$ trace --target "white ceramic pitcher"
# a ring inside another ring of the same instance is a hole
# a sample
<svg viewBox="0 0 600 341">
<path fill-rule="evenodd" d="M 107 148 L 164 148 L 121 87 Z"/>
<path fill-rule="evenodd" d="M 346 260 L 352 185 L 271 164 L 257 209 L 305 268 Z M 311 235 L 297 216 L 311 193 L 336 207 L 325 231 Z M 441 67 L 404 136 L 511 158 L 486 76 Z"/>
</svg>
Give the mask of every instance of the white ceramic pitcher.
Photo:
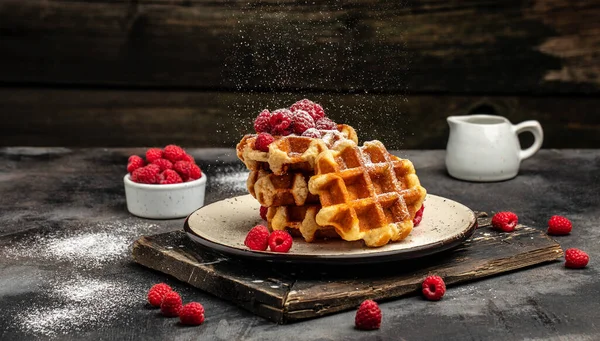
<svg viewBox="0 0 600 341">
<path fill-rule="evenodd" d="M 466 116 L 451 116 L 446 119 L 451 129 L 446 151 L 446 166 L 449 174 L 453 177 L 464 180 L 483 182 L 499 181 L 515 177 L 518 173 L 521 161 L 534 155 L 541 147 L 543 140 L 543 131 L 538 121 L 531 120 L 514 125 L 507 119 L 501 116 L 489 115 L 470 115 Z M 534 144 L 523 151 L 520 147 L 518 135 L 523 132 L 531 132 L 534 137 Z"/>
</svg>

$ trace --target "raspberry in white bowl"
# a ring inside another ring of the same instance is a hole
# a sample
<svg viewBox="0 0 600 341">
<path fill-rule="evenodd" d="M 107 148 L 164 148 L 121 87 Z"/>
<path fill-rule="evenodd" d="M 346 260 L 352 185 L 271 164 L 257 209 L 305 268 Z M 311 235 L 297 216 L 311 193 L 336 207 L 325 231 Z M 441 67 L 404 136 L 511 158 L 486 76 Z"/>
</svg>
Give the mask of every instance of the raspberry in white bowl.
<svg viewBox="0 0 600 341">
<path fill-rule="evenodd" d="M 127 206 L 129 212 L 140 217 L 156 219 L 166 219 L 183 218 L 204 205 L 204 200 L 207 178 L 195 162 L 193 158 L 180 147 L 175 145 L 169 145 L 164 148 L 151 148 L 146 151 L 145 159 L 136 155 L 130 156 L 127 167 L 128 172 L 124 177 L 124 182 Z"/>
</svg>

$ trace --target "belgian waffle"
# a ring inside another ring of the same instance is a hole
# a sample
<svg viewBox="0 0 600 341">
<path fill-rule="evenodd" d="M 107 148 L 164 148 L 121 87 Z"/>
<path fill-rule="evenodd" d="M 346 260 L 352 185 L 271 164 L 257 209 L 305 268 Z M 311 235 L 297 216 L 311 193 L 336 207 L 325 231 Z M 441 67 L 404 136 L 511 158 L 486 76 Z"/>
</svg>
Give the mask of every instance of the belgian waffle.
<svg viewBox="0 0 600 341">
<path fill-rule="evenodd" d="M 315 175 L 309 181 L 309 192 L 319 196 L 322 207 L 315 218 L 317 224 L 323 226 L 334 226 L 337 233 L 346 241 L 363 240 L 367 246 L 375 247 L 384 245 L 391 241 L 397 241 L 406 238 L 413 228 L 413 217 L 422 204 L 427 191 L 421 186 L 413 165 L 409 160 L 399 158 L 388 153 L 383 144 L 378 141 L 365 142 L 361 148 L 351 141 L 344 141 L 334 150 L 326 150 L 318 156 L 315 162 Z"/>
<path fill-rule="evenodd" d="M 340 124 L 336 130 L 319 130 L 323 138 L 313 138 L 294 135 L 284 136 L 275 136 L 275 140 L 269 145 L 269 152 L 258 151 L 254 147 L 257 135 L 253 134 L 245 135 L 237 146 L 237 156 L 246 166 L 249 170 L 254 171 L 262 169 L 268 169 L 275 174 L 278 175 L 295 172 L 312 172 L 314 168 L 314 162 L 316 158 L 320 153 L 337 144 L 348 139 L 357 143 L 357 136 L 355 131 L 351 126 Z"/>
<path fill-rule="evenodd" d="M 269 207 L 267 214 L 267 221 L 271 230 L 287 230 L 293 235 L 301 235 L 307 242 L 311 242 L 316 239 L 331 238 L 340 238 L 336 231 L 332 226 L 321 226 L 314 219 L 322 206 L 318 205 L 290 206 Z"/>
<path fill-rule="evenodd" d="M 276 175 L 266 170 L 251 171 L 247 180 L 247 187 L 251 195 L 258 200 L 261 205 L 266 207 L 292 205 L 300 206 L 306 203 L 319 203 L 318 196 L 311 194 L 308 190 L 308 180 L 313 173 L 289 173 L 281 175 Z"/>
</svg>

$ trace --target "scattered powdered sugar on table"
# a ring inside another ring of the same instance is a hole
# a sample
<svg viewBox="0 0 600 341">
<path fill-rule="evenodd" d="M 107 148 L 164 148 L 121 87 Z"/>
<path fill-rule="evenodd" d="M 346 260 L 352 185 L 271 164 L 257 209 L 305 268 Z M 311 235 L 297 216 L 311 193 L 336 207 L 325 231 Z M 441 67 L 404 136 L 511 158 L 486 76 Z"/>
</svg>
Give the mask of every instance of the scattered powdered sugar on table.
<svg viewBox="0 0 600 341">
<path fill-rule="evenodd" d="M 17 317 L 23 329 L 35 333 L 51 336 L 61 331 L 65 331 L 72 326 L 76 326 L 80 328 L 86 321 L 81 318 L 76 308 L 72 307 L 57 307 L 52 309 L 42 308 L 43 309 L 31 308 L 22 313 Z"/>
<path fill-rule="evenodd" d="M 77 280 L 65 283 L 55 289 L 55 293 L 68 300 L 76 302 L 81 302 L 92 301 L 96 296 L 108 293 L 113 293 L 119 290 L 116 283 L 97 279 L 86 279 L 88 280 L 77 279 Z"/>
<path fill-rule="evenodd" d="M 124 222 L 102 222 L 79 229 L 69 228 L 67 232 L 59 231 L 44 235 L 38 234 L 21 241 L 14 246 L 8 248 L 6 253 L 14 258 L 48 259 L 68 262 L 77 267 L 92 268 L 127 257 L 129 247 L 140 234 L 150 231 L 158 227 L 158 225 L 145 223 L 122 221 Z"/>
<path fill-rule="evenodd" d="M 118 259 L 128 248 L 130 241 L 127 237 L 111 234 L 104 232 L 97 232 L 73 236 L 68 238 L 49 241 L 44 252 L 50 257 L 61 260 L 67 260 L 71 262 L 80 264 L 87 263 L 86 265 L 97 265 Z"/>
<path fill-rule="evenodd" d="M 226 190 L 239 192 L 241 191 L 246 192 L 246 183 L 249 173 L 247 170 L 240 170 L 239 168 L 229 167 L 223 169 L 224 172 L 217 175 L 213 177 L 213 181 L 219 186 Z"/>
<path fill-rule="evenodd" d="M 19 313 L 16 318 L 22 330 L 30 333 L 54 336 L 75 330 L 80 331 L 92 330 L 107 325 L 116 318 L 123 319 L 116 313 L 141 305 L 144 299 L 145 288 L 137 288 L 133 285 L 124 281 L 107 280 L 82 277 L 78 276 L 74 279 L 65 282 L 59 278 L 52 281 L 48 299 L 53 304 L 41 306 L 35 305 Z"/>
<path fill-rule="evenodd" d="M 69 226 L 56 231 L 46 232 L 38 232 L 23 236 L 3 246 L 3 252 L 11 259 L 19 261 L 33 260 L 42 265 L 46 259 L 69 263 L 43 279 L 43 299 L 37 299 L 30 303 L 26 297 L 23 304 L 29 304 L 26 308 L 13 317 L 21 330 L 28 333 L 55 337 L 75 331 L 91 331 L 108 325 L 116 319 L 127 318 L 127 312 L 133 308 L 143 306 L 147 289 L 144 284 L 111 278 L 93 277 L 90 271 L 129 257 L 129 250 L 134 240 L 144 234 L 157 233 L 160 225 L 141 221 L 135 217 L 120 221 L 111 221 Z"/>
</svg>

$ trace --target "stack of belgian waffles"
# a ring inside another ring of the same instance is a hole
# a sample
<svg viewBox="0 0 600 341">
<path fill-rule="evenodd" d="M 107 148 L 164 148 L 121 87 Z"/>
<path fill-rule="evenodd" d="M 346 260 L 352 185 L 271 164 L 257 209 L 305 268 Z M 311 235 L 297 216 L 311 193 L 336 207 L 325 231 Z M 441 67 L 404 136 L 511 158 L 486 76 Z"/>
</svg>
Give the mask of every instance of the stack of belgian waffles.
<svg viewBox="0 0 600 341">
<path fill-rule="evenodd" d="M 246 185 L 251 195 L 263 206 L 268 208 L 266 216 L 269 228 L 273 230 L 287 230 L 294 235 L 301 235 L 308 243 L 323 238 L 339 238 L 349 241 L 363 240 L 367 246 L 375 247 L 406 238 L 413 228 L 413 218 L 422 205 L 427 191 L 421 186 L 413 165 L 410 161 L 390 154 L 382 143 L 376 140 L 359 145 L 356 132 L 351 126 L 334 123 L 325 116 L 322 108 L 317 104 L 308 100 L 301 100 L 287 109 L 280 109 L 273 112 L 263 111 L 254 123 L 257 133 L 244 136 L 237 146 L 237 155 L 250 171 Z"/>
</svg>

